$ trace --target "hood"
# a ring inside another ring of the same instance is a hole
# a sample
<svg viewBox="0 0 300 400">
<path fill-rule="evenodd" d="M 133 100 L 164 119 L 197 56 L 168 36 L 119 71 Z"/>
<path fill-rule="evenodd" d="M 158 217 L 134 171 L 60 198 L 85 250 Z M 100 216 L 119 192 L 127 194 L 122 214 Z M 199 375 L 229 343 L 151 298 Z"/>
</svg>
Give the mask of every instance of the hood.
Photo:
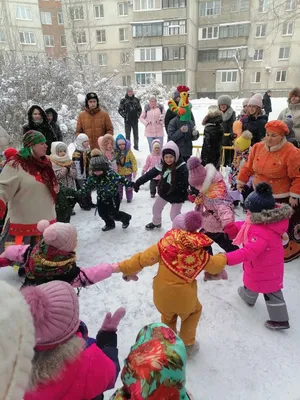
<svg viewBox="0 0 300 400">
<path fill-rule="evenodd" d="M 120 140 L 120 139 L 125 141 L 125 151 L 129 151 L 131 148 L 131 144 L 129 140 L 127 140 L 123 134 L 119 134 L 116 138 L 115 142 L 115 146 L 118 151 L 120 151 L 120 149 L 118 145 L 118 140 Z"/>
<path fill-rule="evenodd" d="M 221 124 L 223 121 L 222 114 L 221 112 L 217 110 L 218 111 L 211 112 L 207 114 L 203 121 L 203 125 L 210 123 L 215 124 Z"/>
<path fill-rule="evenodd" d="M 58 114 L 54 109 L 50 107 L 51 108 L 47 108 L 45 111 L 46 115 L 49 113 L 52 113 L 53 117 L 53 122 L 56 123 L 58 118 Z"/>
<path fill-rule="evenodd" d="M 33 105 L 29 108 L 28 113 L 28 120 L 30 124 L 33 123 L 32 113 L 34 109 L 38 109 L 39 110 L 42 117 L 43 121 L 48 123 L 48 121 L 47 116 L 45 112 L 40 106 L 36 105 Z"/>
<path fill-rule="evenodd" d="M 276 208 L 269 210 L 264 210 L 259 213 L 250 213 L 250 220 L 252 224 L 264 225 L 268 225 L 268 228 L 276 232 L 281 234 L 285 233 L 288 227 L 288 221 L 293 213 L 293 209 L 287 204 L 276 204 Z"/>
<path fill-rule="evenodd" d="M 160 148 L 160 155 L 161 153 L 161 143 L 159 139 L 154 139 L 152 142 L 152 154 L 153 152 L 155 143 L 156 144 L 158 144 Z"/>
<path fill-rule="evenodd" d="M 223 181 L 223 176 L 217 170 L 213 164 L 207 164 L 205 167 L 205 168 L 207 172 L 203 183 L 201 187 L 201 193 L 206 193 L 212 183 L 216 183 L 222 181 Z"/>
<path fill-rule="evenodd" d="M 179 149 L 175 142 L 171 141 L 168 141 L 163 147 L 162 152 L 164 152 L 164 150 L 172 150 L 175 154 L 175 159 L 176 163 L 178 162 L 180 154 Z"/>
<path fill-rule="evenodd" d="M 105 134 L 104 136 L 98 138 L 98 143 L 99 147 L 102 152 L 102 153 L 106 152 L 107 145 L 111 140 L 112 144 L 112 150 L 114 149 L 115 145 L 115 143 L 113 135 L 109 134 Z"/>
<path fill-rule="evenodd" d="M 86 134 L 82 133 L 78 135 L 75 140 L 75 147 L 77 150 L 86 152 L 90 150 L 88 147 L 87 149 L 83 147 L 83 142 L 88 141 L 89 141 L 89 137 Z"/>
</svg>

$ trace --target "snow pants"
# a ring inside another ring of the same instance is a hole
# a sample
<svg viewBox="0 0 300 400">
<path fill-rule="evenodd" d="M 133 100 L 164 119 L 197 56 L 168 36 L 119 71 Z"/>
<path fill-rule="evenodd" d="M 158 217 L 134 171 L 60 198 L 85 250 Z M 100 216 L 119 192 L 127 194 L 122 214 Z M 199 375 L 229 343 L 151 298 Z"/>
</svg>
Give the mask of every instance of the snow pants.
<svg viewBox="0 0 300 400">
<path fill-rule="evenodd" d="M 158 225 L 161 224 L 162 220 L 162 212 L 164 208 L 168 203 L 167 201 L 163 199 L 159 196 L 155 202 L 152 209 L 153 213 L 153 217 L 152 221 L 154 225 Z M 182 206 L 183 203 L 173 203 L 172 205 L 171 203 L 171 207 L 170 216 L 172 222 L 178 214 L 180 214 Z"/>
<path fill-rule="evenodd" d="M 119 195 L 118 195 L 108 203 L 105 203 L 98 200 L 97 203 L 98 212 L 99 216 L 103 219 L 107 227 L 115 227 L 115 221 L 120 221 L 123 223 L 125 223 L 129 221 L 131 217 L 130 215 L 124 212 L 119 210 L 120 204 L 120 202 Z"/>
<path fill-rule="evenodd" d="M 124 185 L 120 184 L 118 186 L 118 190 L 120 201 L 123 199 L 123 188 L 125 188 L 126 197 L 127 201 L 131 201 L 133 197 L 133 188 L 131 187 L 125 187 Z M 131 182 L 132 180 L 132 174 L 124 176 L 126 179 Z"/>
<path fill-rule="evenodd" d="M 270 320 L 278 322 L 285 322 L 289 320 L 286 304 L 281 290 L 272 293 L 264 294 L 264 297 L 269 315 Z M 254 306 L 258 297 L 259 293 L 254 292 L 245 287 L 241 287 L 238 292 L 241 298 L 249 305 Z"/>
</svg>

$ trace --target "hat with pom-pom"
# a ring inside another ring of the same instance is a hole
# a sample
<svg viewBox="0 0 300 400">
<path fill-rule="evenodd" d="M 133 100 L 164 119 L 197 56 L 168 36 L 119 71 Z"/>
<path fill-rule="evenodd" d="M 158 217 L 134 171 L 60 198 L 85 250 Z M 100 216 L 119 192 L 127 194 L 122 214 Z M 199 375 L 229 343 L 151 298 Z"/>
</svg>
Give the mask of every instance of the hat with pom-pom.
<svg viewBox="0 0 300 400">
<path fill-rule="evenodd" d="M 235 145 L 238 150 L 242 152 L 248 149 L 251 145 L 251 141 L 253 136 L 251 132 L 247 130 L 243 132 L 240 137 L 237 138 L 235 142 Z"/>
<path fill-rule="evenodd" d="M 266 132 L 270 133 L 274 133 L 279 135 L 281 136 L 285 136 L 289 134 L 289 128 L 286 123 L 280 120 L 272 120 L 274 121 L 269 121 L 265 126 Z"/>
<path fill-rule="evenodd" d="M 66 252 L 74 252 L 76 248 L 77 244 L 77 232 L 76 228 L 72 225 L 68 223 L 64 223 L 58 222 L 51 224 L 46 220 L 42 220 L 38 223 L 37 228 L 43 235 L 44 242 L 49 245 L 59 250 Z"/>
<path fill-rule="evenodd" d="M 251 212 L 255 213 L 259 213 L 263 210 L 267 210 L 274 209 L 276 205 L 275 199 L 272 192 L 271 186 L 267 183 L 264 182 L 257 185 L 254 192 L 251 193 L 247 198 L 245 202 L 245 209 L 249 210 Z"/>
<path fill-rule="evenodd" d="M 30 309 L 33 318 L 35 329 L 35 350 L 40 351 L 53 349 L 58 345 L 65 342 L 76 334 L 80 323 L 79 316 L 79 305 L 78 298 L 73 288 L 69 283 L 58 281 L 55 281 L 37 286 L 31 286 L 27 287 L 21 291 Z"/>
<path fill-rule="evenodd" d="M 6 160 L 7 161 L 8 161 L 17 154 L 17 150 L 14 148 L 6 148 L 8 149 L 4 150 L 4 156 Z"/>
<path fill-rule="evenodd" d="M 199 158 L 195 157 L 191 157 L 187 162 L 187 166 L 189 173 L 189 184 L 192 186 L 197 187 L 195 188 L 202 186 L 206 177 L 207 173 L 207 169 L 202 166 L 201 161 Z"/>
<path fill-rule="evenodd" d="M 184 230 L 190 232 L 195 232 L 201 228 L 202 226 L 202 217 L 200 212 L 192 211 L 186 213 L 177 215 L 174 219 L 173 222 L 173 229 L 179 229 Z"/>
</svg>

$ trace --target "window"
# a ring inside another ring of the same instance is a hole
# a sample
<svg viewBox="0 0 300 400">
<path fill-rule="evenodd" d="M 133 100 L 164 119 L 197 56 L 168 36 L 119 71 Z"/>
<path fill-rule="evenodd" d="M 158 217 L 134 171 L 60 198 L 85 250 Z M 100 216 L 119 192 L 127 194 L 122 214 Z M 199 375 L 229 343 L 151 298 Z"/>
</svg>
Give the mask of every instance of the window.
<svg viewBox="0 0 300 400">
<path fill-rule="evenodd" d="M 44 35 L 44 41 L 45 47 L 54 47 L 54 37 L 51 35 Z"/>
<path fill-rule="evenodd" d="M 45 25 L 52 25 L 52 21 L 51 12 L 41 12 L 41 23 Z"/>
<path fill-rule="evenodd" d="M 282 28 L 282 35 L 285 36 L 292 36 L 294 32 L 294 21 L 290 21 L 288 22 L 284 22 Z"/>
<path fill-rule="evenodd" d="M 0 43 L 5 43 L 6 41 L 6 35 L 4 30 L 0 30 Z"/>
<path fill-rule="evenodd" d="M 66 47 L 66 35 L 61 35 L 60 38 L 60 43 L 61 47 Z"/>
<path fill-rule="evenodd" d="M 221 0 L 215 0 L 217 1 L 201 2 L 200 5 L 200 16 L 206 16 L 215 15 L 219 15 L 221 12 Z"/>
<path fill-rule="evenodd" d="M 266 36 L 266 31 L 267 25 L 265 24 L 258 24 L 260 25 L 256 25 L 256 30 L 255 37 L 258 38 L 262 38 Z"/>
<path fill-rule="evenodd" d="M 279 60 L 288 60 L 290 57 L 290 47 L 281 47 L 279 51 Z"/>
<path fill-rule="evenodd" d="M 237 71 L 222 71 L 221 76 L 221 82 L 224 83 L 230 83 L 237 82 L 237 75 L 238 77 Z"/>
<path fill-rule="evenodd" d="M 258 0 L 259 4 L 258 5 L 258 12 L 263 13 L 268 11 L 269 4 L 269 0 Z"/>
<path fill-rule="evenodd" d="M 164 61 L 173 60 L 185 59 L 186 51 L 186 50 L 185 46 L 172 46 L 168 47 L 164 47 L 163 50 L 163 59 Z"/>
<path fill-rule="evenodd" d="M 152 80 L 156 80 L 156 74 L 154 73 L 136 73 L 136 83 L 139 85 L 148 85 L 150 84 Z"/>
<path fill-rule="evenodd" d="M 251 75 L 251 83 L 260 83 L 261 79 L 261 72 L 257 71 L 255 73 L 254 71 Z"/>
<path fill-rule="evenodd" d="M 247 37 L 249 34 L 249 24 L 235 24 L 233 25 L 223 25 L 219 26 L 219 38 L 223 38 L 242 37 Z"/>
<path fill-rule="evenodd" d="M 163 24 L 163 35 L 166 36 L 179 35 L 186 34 L 186 20 L 175 20 L 171 21 L 165 21 Z"/>
<path fill-rule="evenodd" d="M 97 19 L 104 18 L 104 8 L 103 4 L 99 4 L 101 5 L 94 5 L 94 18 Z"/>
<path fill-rule="evenodd" d="M 128 28 L 120 28 L 119 31 L 119 39 L 121 42 L 128 41 Z"/>
<path fill-rule="evenodd" d="M 74 31 L 73 36 L 75 43 L 80 44 L 86 44 L 87 42 L 86 36 L 86 32 L 85 31 L 81 31 L 79 32 L 75 32 Z"/>
<path fill-rule="evenodd" d="M 282 71 L 277 71 L 276 74 L 276 82 L 286 82 L 287 72 L 288 71 L 280 70 Z"/>
<path fill-rule="evenodd" d="M 186 7 L 186 0 L 163 0 L 162 8 L 182 8 Z"/>
<path fill-rule="evenodd" d="M 27 44 L 34 45 L 36 44 L 36 40 L 35 35 L 33 32 L 25 32 L 21 31 L 20 33 L 19 31 L 19 35 L 20 43 L 23 44 Z"/>
<path fill-rule="evenodd" d="M 17 6 L 16 9 L 16 19 L 21 20 L 32 20 L 32 14 L 31 9 L 23 6 Z"/>
<path fill-rule="evenodd" d="M 39 62 L 39 58 L 38 56 L 28 55 L 23 55 L 23 62 L 28 65 L 33 65 Z"/>
<path fill-rule="evenodd" d="M 202 33 L 200 38 L 203 40 L 216 39 L 219 37 L 219 27 L 217 26 L 212 26 L 208 27 L 202 28 Z"/>
<path fill-rule="evenodd" d="M 156 49 L 154 48 L 147 48 L 143 49 L 140 49 L 140 61 L 156 61 Z"/>
<path fill-rule="evenodd" d="M 134 0 L 134 10 L 137 11 L 151 10 L 160 9 L 161 7 L 161 0 Z"/>
<path fill-rule="evenodd" d="M 129 1 L 125 2 L 118 3 L 118 16 L 128 16 L 128 2 Z"/>
<path fill-rule="evenodd" d="M 163 85 L 170 86 L 175 86 L 175 87 L 180 84 L 184 84 L 185 82 L 185 72 L 183 71 L 181 72 L 164 72 L 162 75 L 162 81 Z"/>
<path fill-rule="evenodd" d="M 287 11 L 291 11 L 295 10 L 295 9 L 297 5 L 297 4 L 296 0 L 287 0 L 285 10 Z"/>
<path fill-rule="evenodd" d="M 77 7 L 69 7 L 69 11 L 70 19 L 73 20 L 82 20 L 84 19 L 84 15 L 83 6 L 79 6 Z"/>
<path fill-rule="evenodd" d="M 133 37 L 142 37 L 146 36 L 150 37 L 157 36 L 162 36 L 163 32 L 163 30 L 162 23 L 151 23 L 147 24 L 139 24 L 133 25 Z"/>
<path fill-rule="evenodd" d="M 237 49 L 235 48 L 227 48 L 219 49 L 218 55 L 218 59 L 221 60 L 228 60 L 232 59 L 236 57 L 239 60 L 246 60 L 247 56 L 247 47 L 242 47 Z"/>
<path fill-rule="evenodd" d="M 58 12 L 57 15 L 58 26 L 59 25 L 63 25 L 64 23 L 63 17 L 63 13 L 62 12 Z"/>
<path fill-rule="evenodd" d="M 107 66 L 107 54 L 103 53 L 99 53 L 101 54 L 98 54 L 98 61 L 100 66 Z"/>
<path fill-rule="evenodd" d="M 202 50 L 198 51 L 198 61 L 201 62 L 205 62 L 218 61 L 218 49 L 213 49 L 209 50 Z"/>
<path fill-rule="evenodd" d="M 86 54 L 80 54 L 79 57 L 79 62 L 84 66 L 85 66 L 89 64 L 88 59 L 88 55 Z"/>
<path fill-rule="evenodd" d="M 248 11 L 249 9 L 249 0 L 231 0 L 230 8 L 230 12 L 239 12 Z"/>
<path fill-rule="evenodd" d="M 253 59 L 255 61 L 259 61 L 263 60 L 264 52 L 264 50 L 262 49 L 256 49 L 254 54 Z"/>
<path fill-rule="evenodd" d="M 121 58 L 120 60 L 121 64 L 126 65 L 128 65 L 130 63 L 131 53 L 129 52 L 121 52 Z"/>
<path fill-rule="evenodd" d="M 131 76 L 122 76 L 122 85 L 123 87 L 127 87 L 131 86 Z"/>
<path fill-rule="evenodd" d="M 106 32 L 103 28 L 102 30 L 96 30 L 96 39 L 98 43 L 105 43 L 106 41 Z"/>
</svg>

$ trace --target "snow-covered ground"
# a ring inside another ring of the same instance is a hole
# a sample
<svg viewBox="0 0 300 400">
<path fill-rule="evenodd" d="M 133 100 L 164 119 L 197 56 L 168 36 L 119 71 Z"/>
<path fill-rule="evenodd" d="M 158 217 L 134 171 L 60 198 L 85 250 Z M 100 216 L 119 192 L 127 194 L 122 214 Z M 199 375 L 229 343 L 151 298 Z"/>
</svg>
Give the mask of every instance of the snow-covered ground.
<svg viewBox="0 0 300 400">
<path fill-rule="evenodd" d="M 199 354 L 187 364 L 187 386 L 196 400 L 300 400 L 300 382 L 299 377 L 300 359 L 300 259 L 286 265 L 284 293 L 290 316 L 291 330 L 276 332 L 268 331 L 263 325 L 268 316 L 262 295 L 254 308 L 247 307 L 238 296 L 237 289 L 242 283 L 242 266 L 227 267 L 229 280 L 203 283 L 201 274 L 198 280 L 199 285 L 198 294 L 203 307 L 203 312 L 197 333 L 201 348 Z M 145 224 L 151 221 L 151 210 L 154 199 L 150 198 L 148 188 L 143 186 L 130 205 L 122 201 L 121 209 L 130 213 L 133 217 L 130 227 L 126 230 L 121 229 L 121 223 L 116 223 L 116 229 L 105 233 L 100 230 L 104 222 L 92 211 L 88 212 L 80 210 L 76 205 L 76 215 L 72 219 L 72 223 L 77 227 L 79 236 L 78 249 L 78 265 L 85 267 L 104 262 L 115 262 L 123 260 L 157 242 L 171 226 L 168 205 L 163 213 L 163 229 L 149 232 L 144 229 Z M 125 283 L 119 274 L 90 288 L 82 290 L 80 296 L 81 319 L 88 325 L 91 336 L 96 334 L 107 311 L 113 311 L 120 306 L 126 306 L 127 314 L 120 325 L 118 333 L 120 362 L 126 357 L 139 330 L 145 325 L 159 320 L 159 314 L 153 305 L 152 296 L 152 281 L 157 269 L 155 265 L 142 271 L 138 282 Z M 201 121 L 206 112 L 207 106 L 214 101 L 198 100 L 193 103 L 197 126 L 201 128 Z M 0 279 L 4 279 L 16 286 L 21 285 L 13 268 L 2 268 L 0 272 Z M 141 125 L 140 134 L 141 152 L 135 152 L 140 168 L 148 152 L 148 146 Z M 284 107 L 286 103 L 282 101 L 275 108 L 274 119 Z M 183 211 L 191 210 L 193 206 L 188 202 L 183 206 Z M 215 245 L 216 252 L 221 250 Z M 117 386 L 121 385 L 119 378 Z M 104 398 L 109 399 L 109 393 Z"/>
</svg>

